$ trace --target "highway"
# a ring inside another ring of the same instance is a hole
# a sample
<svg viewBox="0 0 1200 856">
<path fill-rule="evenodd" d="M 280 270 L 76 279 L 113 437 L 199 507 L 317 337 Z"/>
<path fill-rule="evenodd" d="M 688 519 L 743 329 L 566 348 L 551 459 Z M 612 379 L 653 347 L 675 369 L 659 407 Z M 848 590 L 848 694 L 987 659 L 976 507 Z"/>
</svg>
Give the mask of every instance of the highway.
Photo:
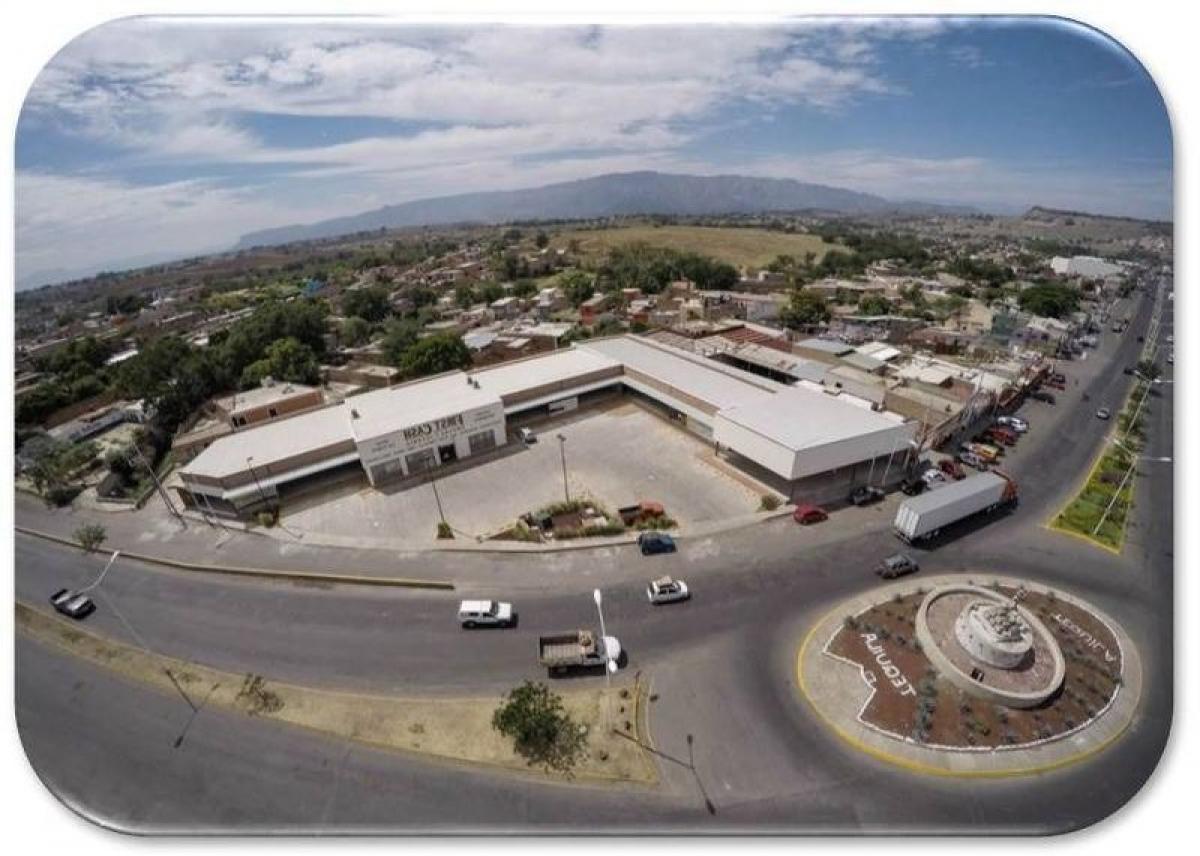
<svg viewBox="0 0 1200 856">
<path fill-rule="evenodd" d="M 569 555 L 565 562 L 589 567 L 582 578 L 559 572 L 519 591 L 520 625 L 514 630 L 462 631 L 453 620 L 458 593 L 283 584 L 196 575 L 121 559 L 107 578 L 87 628 L 177 657 L 312 685 L 412 694 L 502 691 L 527 678 L 545 678 L 534 659 L 538 633 L 597 625 L 589 588 L 604 579 L 606 624 L 628 650 L 626 669 L 642 671 L 656 695 L 649 720 L 665 781 L 653 791 L 551 785 L 533 777 L 504 776 L 371 749 L 211 709 L 194 717 L 182 700 L 134 686 L 19 636 L 17 643 L 17 720 L 31 760 L 56 793 L 103 823 L 142 830 L 243 826 L 256 828 L 443 829 L 458 827 L 623 830 L 715 828 L 938 831 L 963 825 L 979 831 L 1057 831 L 1092 821 L 1123 802 L 1149 774 L 1160 753 L 1171 711 L 1171 466 L 1147 463 L 1138 484 L 1138 508 L 1127 556 L 1116 557 L 1040 527 L 1079 483 L 1108 426 L 1093 415 L 1102 400 L 1118 407 L 1131 381 L 1119 368 L 1134 363 L 1152 301 L 1143 299 L 1125 336 L 1105 335 L 1095 356 L 1064 369 L 1078 379 L 1056 406 L 1024 405 L 1034 426 L 1009 463 L 1023 490 L 1019 509 L 933 550 L 916 551 L 925 573 L 967 570 L 1025 576 L 1075 591 L 1120 620 L 1141 650 L 1148 679 L 1142 714 L 1123 741 L 1082 766 L 1026 780 L 964 782 L 913 776 L 852 752 L 816 722 L 795 690 L 794 655 L 803 631 L 836 603 L 875 584 L 871 565 L 898 547 L 883 515 L 871 530 L 813 546 L 789 519 L 683 544 L 677 555 L 644 559 L 629 547 Z M 16 597 L 42 609 L 56 587 L 85 585 L 98 573 L 104 559 L 19 534 L 16 538 Z M 641 591 L 646 579 L 665 572 L 687 578 L 696 596 L 687 604 L 652 608 Z M 479 560 L 461 564 L 455 554 L 432 554 L 422 559 L 434 574 L 463 581 L 463 591 L 487 591 Z M 1150 410 L 1152 441 L 1146 455 L 1170 455 L 1171 386 Z M 871 509 L 848 509 L 840 514 L 878 514 Z"/>
</svg>

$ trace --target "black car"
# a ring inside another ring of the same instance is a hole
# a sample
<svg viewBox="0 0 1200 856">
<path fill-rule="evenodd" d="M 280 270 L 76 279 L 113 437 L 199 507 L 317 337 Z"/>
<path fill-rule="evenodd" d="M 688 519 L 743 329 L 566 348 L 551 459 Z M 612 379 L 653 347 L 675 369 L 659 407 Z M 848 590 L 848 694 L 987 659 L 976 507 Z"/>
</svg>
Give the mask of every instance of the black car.
<svg viewBox="0 0 1200 856">
<path fill-rule="evenodd" d="M 93 601 L 84 594 L 75 592 L 68 589 L 60 589 L 50 597 L 50 602 L 58 612 L 73 619 L 81 620 L 95 611 L 96 607 Z"/>
<path fill-rule="evenodd" d="M 914 496 L 923 492 L 928 486 L 924 480 L 918 477 L 911 477 L 906 479 L 901 483 L 900 488 L 905 495 Z"/>
<path fill-rule="evenodd" d="M 650 555 L 676 552 L 676 546 L 673 538 L 668 534 L 660 532 L 644 532 L 639 535 L 637 542 L 642 555 Z"/>
<path fill-rule="evenodd" d="M 1055 396 L 1049 392 L 1039 390 L 1035 390 L 1029 394 L 1029 397 L 1034 400 L 1050 404 L 1055 404 L 1056 400 Z"/>
<path fill-rule="evenodd" d="M 877 487 L 865 485 L 854 489 L 849 496 L 849 501 L 856 506 L 862 506 L 876 502 L 884 498 L 884 491 Z"/>
</svg>

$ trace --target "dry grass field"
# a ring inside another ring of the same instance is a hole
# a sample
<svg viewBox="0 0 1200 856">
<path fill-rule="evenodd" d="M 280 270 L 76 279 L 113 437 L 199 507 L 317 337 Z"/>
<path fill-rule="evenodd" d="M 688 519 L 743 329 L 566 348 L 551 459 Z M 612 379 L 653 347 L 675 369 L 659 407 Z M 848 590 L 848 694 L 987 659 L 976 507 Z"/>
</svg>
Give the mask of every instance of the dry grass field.
<svg viewBox="0 0 1200 856">
<path fill-rule="evenodd" d="M 573 239 L 578 240 L 581 252 L 589 256 L 599 256 L 612 247 L 639 242 L 672 249 L 699 253 L 730 263 L 737 267 L 760 268 L 779 255 L 788 254 L 801 258 L 808 252 L 814 252 L 818 261 L 828 250 L 837 247 L 813 235 L 785 233 L 752 228 L 733 228 L 690 226 L 655 226 L 647 224 L 610 229 L 565 231 L 553 239 L 554 247 L 564 247 Z"/>
</svg>

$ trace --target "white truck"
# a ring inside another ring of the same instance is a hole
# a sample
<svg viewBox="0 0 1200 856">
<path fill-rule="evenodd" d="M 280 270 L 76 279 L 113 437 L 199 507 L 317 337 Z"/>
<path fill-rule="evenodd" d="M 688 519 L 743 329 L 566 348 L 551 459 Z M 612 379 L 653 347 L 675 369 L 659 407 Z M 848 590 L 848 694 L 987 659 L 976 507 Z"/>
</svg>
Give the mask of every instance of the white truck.
<svg viewBox="0 0 1200 856">
<path fill-rule="evenodd" d="M 907 543 L 914 543 L 937 535 L 943 528 L 978 514 L 991 512 L 1017 502 L 1017 484 L 999 470 L 975 475 L 947 485 L 937 490 L 906 499 L 899 506 L 894 523 L 894 533 Z"/>
<path fill-rule="evenodd" d="M 606 666 L 608 661 L 617 662 L 621 654 L 621 645 L 616 637 L 599 635 L 589 630 L 577 630 L 540 636 L 538 640 L 538 660 L 553 674 L 564 674 L 568 669 Z"/>
</svg>

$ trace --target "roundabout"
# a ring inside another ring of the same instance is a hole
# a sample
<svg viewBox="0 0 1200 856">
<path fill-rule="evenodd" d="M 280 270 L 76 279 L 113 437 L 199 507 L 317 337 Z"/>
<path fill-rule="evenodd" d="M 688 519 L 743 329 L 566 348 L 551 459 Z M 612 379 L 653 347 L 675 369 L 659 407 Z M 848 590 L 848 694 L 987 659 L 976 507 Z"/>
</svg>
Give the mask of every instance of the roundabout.
<svg viewBox="0 0 1200 856">
<path fill-rule="evenodd" d="M 827 726 L 852 746 L 873 756 L 917 772 L 961 776 L 1006 776 L 1030 774 L 1075 763 L 1102 750 L 1119 737 L 1132 721 L 1142 689 L 1142 667 L 1137 652 L 1123 629 L 1093 606 L 1061 591 L 1014 578 L 961 574 L 881 586 L 832 610 L 807 633 L 796 658 L 798 684 L 807 702 Z"/>
</svg>

